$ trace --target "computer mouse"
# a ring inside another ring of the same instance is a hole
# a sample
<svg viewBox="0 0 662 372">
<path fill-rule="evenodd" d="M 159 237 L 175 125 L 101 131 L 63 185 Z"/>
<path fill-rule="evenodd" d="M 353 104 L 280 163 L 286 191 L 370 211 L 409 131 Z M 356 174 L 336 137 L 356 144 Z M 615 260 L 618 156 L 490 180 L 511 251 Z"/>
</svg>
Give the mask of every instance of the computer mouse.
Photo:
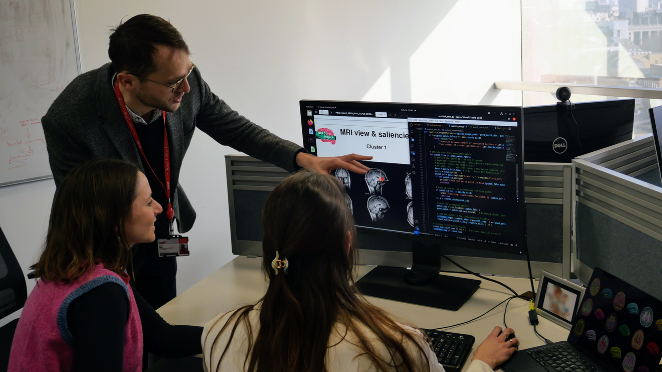
<svg viewBox="0 0 662 372">
<path fill-rule="evenodd" d="M 512 333 L 508 335 L 505 340 L 507 342 L 516 337 L 514 333 Z M 501 335 L 503 332 L 502 330 L 497 336 L 497 337 Z"/>
</svg>

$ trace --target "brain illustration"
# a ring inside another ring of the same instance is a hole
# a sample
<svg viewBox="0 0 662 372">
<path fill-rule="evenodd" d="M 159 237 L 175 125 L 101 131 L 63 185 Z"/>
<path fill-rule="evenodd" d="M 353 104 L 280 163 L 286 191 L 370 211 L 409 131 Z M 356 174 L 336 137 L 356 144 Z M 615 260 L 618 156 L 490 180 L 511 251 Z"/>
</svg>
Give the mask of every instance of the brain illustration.
<svg viewBox="0 0 662 372">
<path fill-rule="evenodd" d="M 650 327 L 653 322 L 653 311 L 650 307 L 646 307 L 641 311 L 640 318 L 641 325 L 645 327 Z"/>
<path fill-rule="evenodd" d="M 603 298 L 608 299 L 612 299 L 613 295 L 612 294 L 612 290 L 609 288 L 605 288 L 607 289 L 603 289 L 602 294 L 603 294 Z"/>
<path fill-rule="evenodd" d="M 595 341 L 597 337 L 596 332 L 593 330 L 588 330 L 586 333 L 587 340 L 588 339 L 592 341 Z"/>
<path fill-rule="evenodd" d="M 387 200 L 381 196 L 377 196 L 373 195 L 374 196 L 369 197 L 367 203 L 367 208 L 370 214 L 373 221 L 380 221 L 384 219 L 386 213 L 390 208 L 389 204 Z"/>
<path fill-rule="evenodd" d="M 351 180 L 350 176 L 349 171 L 346 170 L 341 168 L 339 168 L 334 171 L 334 176 L 339 180 L 340 180 L 347 190 L 351 190 Z"/>
<path fill-rule="evenodd" d="M 369 190 L 370 195 L 382 195 L 382 189 L 385 184 L 388 180 L 385 173 L 381 169 L 373 168 L 365 174 L 365 180 Z"/>
<path fill-rule="evenodd" d="M 614 298 L 613 303 L 614 308 L 617 312 L 618 311 L 622 310 L 625 306 L 626 297 L 624 292 L 618 292 Z"/>
<path fill-rule="evenodd" d="M 335 145 L 336 141 L 336 137 L 331 129 L 325 128 L 318 128 L 316 132 L 316 137 L 322 141 L 320 142 L 328 142 L 332 144 L 333 145 Z"/>
<path fill-rule="evenodd" d="M 349 195 L 345 194 L 344 196 L 349 209 L 353 216 L 353 204 L 351 198 L 350 199 Z"/>
<path fill-rule="evenodd" d="M 409 203 L 407 206 L 407 220 L 409 224 L 413 227 L 414 227 L 414 217 L 413 206 L 413 202 L 409 202 Z"/>
<path fill-rule="evenodd" d="M 412 199 L 412 188 L 411 173 L 407 173 L 406 177 L 405 178 L 405 190 L 407 199 Z"/>
</svg>

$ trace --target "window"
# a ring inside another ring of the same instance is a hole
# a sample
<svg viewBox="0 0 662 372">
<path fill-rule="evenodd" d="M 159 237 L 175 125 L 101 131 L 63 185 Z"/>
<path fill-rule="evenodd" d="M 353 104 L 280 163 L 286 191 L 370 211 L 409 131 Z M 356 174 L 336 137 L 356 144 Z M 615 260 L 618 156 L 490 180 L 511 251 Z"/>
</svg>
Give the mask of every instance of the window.
<svg viewBox="0 0 662 372">
<path fill-rule="evenodd" d="M 651 88 L 659 88 L 662 77 L 662 65 L 658 65 L 662 58 L 662 13 L 658 13 L 661 1 L 623 0 L 599 0 L 595 1 L 573 0 L 522 0 L 522 73 L 524 81 Z M 637 98 L 636 102 L 634 136 L 651 132 L 648 109 L 662 104 L 662 100 Z M 523 106 L 549 105 L 557 101 L 553 94 L 537 92 L 523 92 Z M 571 101 L 580 102 L 615 99 L 620 97 L 614 97 L 572 94 Z M 620 36 L 628 34 L 628 39 Z"/>
</svg>

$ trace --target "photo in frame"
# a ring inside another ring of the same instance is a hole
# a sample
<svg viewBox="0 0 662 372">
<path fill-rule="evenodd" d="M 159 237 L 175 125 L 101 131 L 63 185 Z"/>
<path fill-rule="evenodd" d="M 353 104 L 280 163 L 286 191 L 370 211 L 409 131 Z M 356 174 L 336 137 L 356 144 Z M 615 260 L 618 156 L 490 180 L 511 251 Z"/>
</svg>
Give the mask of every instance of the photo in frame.
<svg viewBox="0 0 662 372">
<path fill-rule="evenodd" d="M 579 285 L 542 270 L 535 301 L 535 306 L 539 315 L 548 319 L 570 330 L 573 317 L 577 312 L 585 292 L 585 288 Z"/>
</svg>

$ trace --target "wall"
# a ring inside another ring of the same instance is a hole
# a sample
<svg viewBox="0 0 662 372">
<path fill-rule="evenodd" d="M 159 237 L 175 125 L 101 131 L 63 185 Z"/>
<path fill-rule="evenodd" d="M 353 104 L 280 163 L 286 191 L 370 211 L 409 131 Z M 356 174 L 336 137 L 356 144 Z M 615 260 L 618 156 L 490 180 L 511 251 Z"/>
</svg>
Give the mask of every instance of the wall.
<svg viewBox="0 0 662 372">
<path fill-rule="evenodd" d="M 168 0 L 112 1 L 76 1 L 77 18 L 83 71 L 88 71 L 106 63 L 109 29 L 121 20 L 142 13 L 152 13 L 168 19 L 182 32 L 192 52 L 191 57 L 214 92 L 240 113 L 282 137 L 300 143 L 298 100 L 305 99 L 360 100 L 476 104 L 521 105 L 521 93 L 512 91 L 496 92 L 490 87 L 496 80 L 521 80 L 521 26 L 519 0 L 474 0 L 418 1 L 377 0 L 351 1 L 294 0 L 286 2 L 251 0 L 190 0 L 186 2 Z M 217 145 L 203 133 L 196 132 L 184 163 L 181 182 L 199 215 L 191 233 L 191 256 L 179 259 L 178 291 L 185 290 L 231 259 L 227 194 L 223 156 L 237 151 Z M 0 222 L 24 269 L 33 261 L 44 235 L 54 188 L 52 180 L 0 189 Z"/>
</svg>

